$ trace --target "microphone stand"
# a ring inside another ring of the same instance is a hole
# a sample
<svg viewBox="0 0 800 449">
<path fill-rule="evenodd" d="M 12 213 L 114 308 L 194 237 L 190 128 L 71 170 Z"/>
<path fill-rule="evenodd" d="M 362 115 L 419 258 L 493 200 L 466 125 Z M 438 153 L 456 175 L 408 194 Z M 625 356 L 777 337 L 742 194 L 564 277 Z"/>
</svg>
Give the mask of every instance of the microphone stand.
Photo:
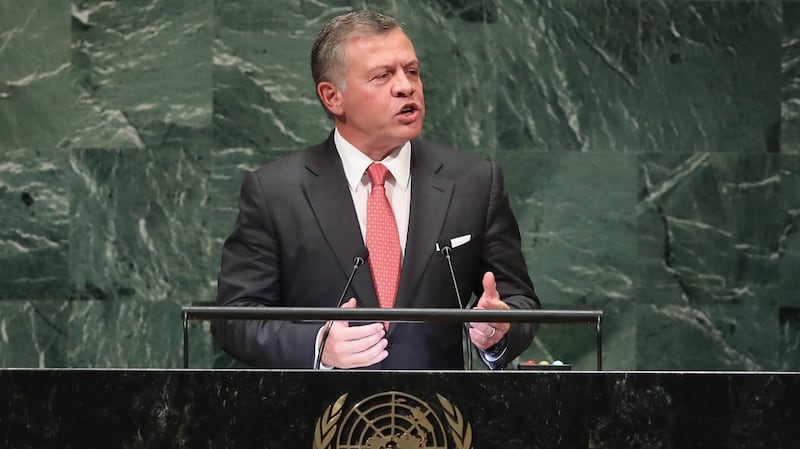
<svg viewBox="0 0 800 449">
<path fill-rule="evenodd" d="M 358 268 L 364 264 L 366 257 L 356 256 L 353 260 L 353 267 L 339 298 L 336 308 L 340 308 L 344 301 L 346 294 L 350 287 L 355 274 Z M 322 334 L 319 350 L 313 366 L 313 370 L 319 370 L 323 353 L 333 321 L 330 320 L 325 323 Z"/>
<path fill-rule="evenodd" d="M 464 305 L 462 300 L 460 294 L 451 259 L 451 248 L 445 245 L 441 247 L 441 252 L 445 257 L 450 273 L 452 282 L 460 309 L 464 311 Z M 471 342 L 469 338 L 469 326 L 467 322 L 462 323 L 463 331 L 463 338 L 466 342 L 467 353 L 468 359 L 467 366 L 470 371 L 473 369 L 473 354 Z"/>
</svg>

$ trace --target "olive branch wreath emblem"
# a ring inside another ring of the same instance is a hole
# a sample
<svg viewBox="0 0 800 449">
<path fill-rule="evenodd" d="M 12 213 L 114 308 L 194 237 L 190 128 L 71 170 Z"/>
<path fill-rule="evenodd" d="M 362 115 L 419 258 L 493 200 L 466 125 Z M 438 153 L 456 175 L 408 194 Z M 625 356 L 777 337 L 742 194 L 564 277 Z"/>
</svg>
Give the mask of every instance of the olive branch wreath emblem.
<svg viewBox="0 0 800 449">
<path fill-rule="evenodd" d="M 328 406 L 316 423 L 315 428 L 313 444 L 313 449 L 333 449 L 332 442 L 338 430 L 338 422 L 342 415 L 342 409 L 349 394 L 345 393 L 338 398 L 333 404 Z M 463 416 L 459 409 L 443 396 L 437 393 L 437 398 L 445 411 L 446 418 L 453 441 L 457 449 L 472 449 L 472 433 L 471 424 L 463 419 Z"/>
<path fill-rule="evenodd" d="M 463 420 L 463 417 L 459 409 L 452 404 L 444 397 L 437 393 L 437 397 L 440 403 L 445 410 L 448 424 L 450 428 L 452 438 L 457 449 L 471 449 L 472 435 L 472 431 L 470 423 Z"/>
<path fill-rule="evenodd" d="M 348 395 L 346 392 L 338 398 L 335 403 L 327 407 L 322 415 L 317 421 L 314 434 L 313 449 L 330 449 L 330 444 L 336 434 L 338 421 L 341 417 L 341 410 Z"/>
</svg>

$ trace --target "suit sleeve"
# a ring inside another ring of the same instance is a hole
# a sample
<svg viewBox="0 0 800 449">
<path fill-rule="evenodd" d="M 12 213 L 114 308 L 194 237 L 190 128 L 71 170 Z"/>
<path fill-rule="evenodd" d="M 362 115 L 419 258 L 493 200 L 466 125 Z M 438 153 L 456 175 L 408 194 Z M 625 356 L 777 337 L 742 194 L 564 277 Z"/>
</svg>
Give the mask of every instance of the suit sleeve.
<svg viewBox="0 0 800 449">
<path fill-rule="evenodd" d="M 286 305 L 281 293 L 281 262 L 280 245 L 272 220 L 269 203 L 256 173 L 249 173 L 242 184 L 239 205 L 239 212 L 234 229 L 223 245 L 221 266 L 218 281 L 217 304 L 221 306 L 265 307 Z M 223 349 L 238 359 L 254 366 L 273 368 L 310 368 L 313 364 L 316 335 L 321 325 L 317 323 L 299 323 L 283 321 L 217 321 L 212 324 L 212 333 Z"/>
<path fill-rule="evenodd" d="M 486 217 L 485 235 L 482 258 L 485 265 L 481 272 L 492 271 L 495 275 L 498 291 L 502 300 L 513 309 L 540 309 L 540 303 L 533 286 L 521 248 L 521 237 L 517 221 L 511 209 L 507 194 L 504 189 L 502 173 L 495 161 L 489 161 L 491 178 L 489 205 Z M 529 347 L 538 328 L 535 323 L 513 323 L 507 335 L 507 349 L 500 360 L 492 365 L 505 366 Z M 478 280 L 476 295 L 482 294 L 480 280 Z"/>
</svg>

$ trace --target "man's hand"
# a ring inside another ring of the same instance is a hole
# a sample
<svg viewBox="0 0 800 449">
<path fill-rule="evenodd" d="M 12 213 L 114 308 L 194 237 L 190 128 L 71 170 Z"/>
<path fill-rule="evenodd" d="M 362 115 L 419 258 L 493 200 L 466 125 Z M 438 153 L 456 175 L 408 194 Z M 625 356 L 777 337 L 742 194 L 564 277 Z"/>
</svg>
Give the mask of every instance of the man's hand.
<svg viewBox="0 0 800 449">
<path fill-rule="evenodd" d="M 510 323 L 470 323 L 471 327 L 469 331 L 470 339 L 475 346 L 482 350 L 486 350 L 497 343 L 503 338 L 510 328 Z M 483 293 L 479 299 L 475 309 L 493 310 L 508 310 L 510 307 L 504 302 L 500 298 L 496 288 L 496 284 L 494 276 L 492 272 L 486 272 L 482 280 Z"/>
<path fill-rule="evenodd" d="M 376 323 L 360 326 L 351 327 L 347 321 L 334 321 L 330 329 L 321 360 L 323 366 L 339 368 L 352 368 L 369 366 L 384 360 L 388 355 L 386 348 L 388 341 L 384 338 L 385 331 L 382 323 Z M 347 303 L 343 304 L 341 308 L 355 308 L 357 304 L 355 298 L 351 298 Z"/>
</svg>

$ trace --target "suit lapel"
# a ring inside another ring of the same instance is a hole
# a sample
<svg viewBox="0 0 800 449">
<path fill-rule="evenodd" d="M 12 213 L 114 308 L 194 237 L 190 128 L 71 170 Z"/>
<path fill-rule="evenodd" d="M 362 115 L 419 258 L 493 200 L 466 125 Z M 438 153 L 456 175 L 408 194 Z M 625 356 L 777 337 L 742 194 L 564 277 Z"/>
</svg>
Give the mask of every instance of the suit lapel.
<svg viewBox="0 0 800 449">
<path fill-rule="evenodd" d="M 311 151 L 306 165 L 309 175 L 304 183 L 304 192 L 322 232 L 338 260 L 344 275 L 342 286 L 352 270 L 354 257 L 363 254 L 365 247 L 344 172 L 331 136 L 327 142 Z M 371 279 L 368 266 L 362 266 L 352 281 L 352 289 L 359 300 L 359 307 L 377 307 L 377 297 Z"/>
<path fill-rule="evenodd" d="M 453 191 L 453 181 L 437 175 L 443 165 L 441 161 L 432 160 L 429 154 L 425 152 L 425 145 L 414 141 L 412 145 L 411 178 L 412 193 L 406 249 L 396 303 L 396 307 L 407 307 L 411 302 L 412 296 L 435 251 L 437 240 L 441 231 Z"/>
</svg>

